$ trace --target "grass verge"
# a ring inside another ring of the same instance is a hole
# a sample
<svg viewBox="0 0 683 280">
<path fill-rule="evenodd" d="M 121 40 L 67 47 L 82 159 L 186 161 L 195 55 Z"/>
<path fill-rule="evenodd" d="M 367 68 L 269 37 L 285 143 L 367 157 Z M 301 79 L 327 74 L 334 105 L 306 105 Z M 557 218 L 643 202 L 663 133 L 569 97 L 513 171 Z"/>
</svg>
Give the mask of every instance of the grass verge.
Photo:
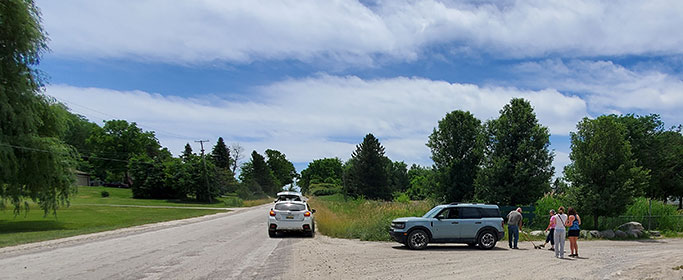
<svg viewBox="0 0 683 280">
<path fill-rule="evenodd" d="M 33 210 L 15 217 L 11 210 L 0 211 L 0 247 L 54 239 L 127 227 L 151 223 L 188 218 L 223 212 L 223 210 L 197 209 L 174 209 L 152 208 L 118 207 L 74 205 L 58 210 L 56 217 L 51 215 L 44 217 L 42 210 L 32 207 Z"/>
<path fill-rule="evenodd" d="M 330 196 L 318 197 L 313 198 L 308 201 L 312 208 L 316 209 L 316 225 L 319 232 L 325 235 L 333 237 L 377 241 L 390 241 L 389 230 L 391 220 L 400 217 L 421 216 L 434 206 L 433 203 L 425 201 L 416 201 L 405 203 L 395 202 L 375 201 L 360 199 L 353 199 L 346 200 L 340 195 L 334 195 Z"/>
</svg>

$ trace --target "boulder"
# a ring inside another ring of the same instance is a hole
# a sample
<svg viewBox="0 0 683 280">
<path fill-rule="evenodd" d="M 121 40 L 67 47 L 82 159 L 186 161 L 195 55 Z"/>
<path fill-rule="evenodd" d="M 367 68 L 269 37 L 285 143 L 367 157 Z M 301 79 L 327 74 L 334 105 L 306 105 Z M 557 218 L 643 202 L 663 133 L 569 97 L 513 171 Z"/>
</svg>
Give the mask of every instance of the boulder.
<svg viewBox="0 0 683 280">
<path fill-rule="evenodd" d="M 531 231 L 530 234 L 532 236 L 545 236 L 545 235 L 544 231 L 537 230 L 535 231 Z"/>
<path fill-rule="evenodd" d="M 643 232 L 639 230 L 633 229 L 635 230 L 630 230 L 626 232 L 629 237 L 634 238 L 638 238 L 642 236 L 643 234 Z"/>
<path fill-rule="evenodd" d="M 641 223 L 635 222 L 629 222 L 627 223 L 623 224 L 617 228 L 622 231 L 627 232 L 631 230 L 637 230 L 644 231 L 644 228 Z"/>
<path fill-rule="evenodd" d="M 593 230 L 589 231 L 589 236 L 592 238 L 601 238 L 602 236 L 600 232 L 596 230 Z"/>
<path fill-rule="evenodd" d="M 650 236 L 657 237 L 661 237 L 661 233 L 658 231 L 648 231 L 648 233 Z"/>
<path fill-rule="evenodd" d="M 615 237 L 615 232 L 612 230 L 606 230 L 599 232 L 601 236 L 601 237 L 611 239 Z"/>
<path fill-rule="evenodd" d="M 588 238 L 589 236 L 588 231 L 586 230 L 580 230 L 580 238 Z"/>
<path fill-rule="evenodd" d="M 627 236 L 626 232 L 620 230 L 616 230 L 614 233 L 617 238 L 626 238 L 628 235 Z"/>
</svg>

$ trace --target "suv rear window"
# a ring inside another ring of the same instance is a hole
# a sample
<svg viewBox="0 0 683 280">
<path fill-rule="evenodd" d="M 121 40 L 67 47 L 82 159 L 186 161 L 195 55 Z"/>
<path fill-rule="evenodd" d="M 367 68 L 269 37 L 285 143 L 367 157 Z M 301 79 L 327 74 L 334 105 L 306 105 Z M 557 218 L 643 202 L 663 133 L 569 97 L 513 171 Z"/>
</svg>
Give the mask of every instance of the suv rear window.
<svg viewBox="0 0 683 280">
<path fill-rule="evenodd" d="M 275 206 L 275 210 L 294 211 L 301 211 L 305 210 L 305 205 L 299 204 L 293 204 L 284 203 L 280 204 L 276 204 Z"/>
<path fill-rule="evenodd" d="M 459 208 L 460 216 L 461 219 L 476 219 L 481 218 L 481 213 L 480 215 L 479 209 L 471 207 L 461 207 L 463 208 Z"/>
<path fill-rule="evenodd" d="M 482 217 L 487 218 L 495 218 L 502 217 L 500 214 L 499 210 L 495 208 L 480 208 L 480 211 L 482 215 Z"/>
</svg>

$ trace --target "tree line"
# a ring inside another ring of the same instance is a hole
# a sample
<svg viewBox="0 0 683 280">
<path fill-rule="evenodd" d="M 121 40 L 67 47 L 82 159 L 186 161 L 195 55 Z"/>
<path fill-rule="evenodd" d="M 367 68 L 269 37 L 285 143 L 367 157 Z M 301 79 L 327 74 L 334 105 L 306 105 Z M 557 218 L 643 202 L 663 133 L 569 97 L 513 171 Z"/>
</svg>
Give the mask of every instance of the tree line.
<svg viewBox="0 0 683 280">
<path fill-rule="evenodd" d="M 540 124 L 530 103 L 522 98 L 514 98 L 500 110 L 498 118 L 482 122 L 469 112 L 458 110 L 449 113 L 439 121 L 427 141 L 434 164 L 429 167 L 413 165 L 408 169 L 405 163 L 392 161 L 385 156 L 384 149 L 375 136 L 368 134 L 345 163 L 337 158 L 314 159 L 301 173 L 300 187 L 303 192 L 318 195 L 341 193 L 351 196 L 378 199 L 418 199 L 431 198 L 441 202 L 468 201 L 491 203 L 502 205 L 530 205 L 548 193 L 566 194 L 569 202 L 592 216 L 596 226 L 598 217 L 619 215 L 639 196 L 662 200 L 672 197 L 681 198 L 683 194 L 683 137 L 680 126 L 665 129 L 659 115 L 604 115 L 594 119 L 586 118 L 577 123 L 577 131 L 570 133 L 571 143 L 570 163 L 562 172 L 561 176 L 552 181 L 554 153 L 549 150 L 550 136 L 548 128 Z"/>
</svg>

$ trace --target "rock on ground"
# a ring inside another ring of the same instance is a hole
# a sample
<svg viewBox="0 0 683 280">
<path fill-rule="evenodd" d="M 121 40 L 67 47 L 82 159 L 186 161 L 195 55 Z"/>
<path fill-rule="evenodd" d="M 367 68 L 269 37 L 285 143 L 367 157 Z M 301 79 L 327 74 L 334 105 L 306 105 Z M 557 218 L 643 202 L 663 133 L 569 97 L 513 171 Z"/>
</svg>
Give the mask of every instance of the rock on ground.
<svg viewBox="0 0 683 280">
<path fill-rule="evenodd" d="M 643 231 L 644 229 L 644 228 L 641 223 L 635 222 L 629 222 L 627 223 L 623 224 L 617 228 L 622 231 L 627 232 L 631 230 L 638 230 Z"/>
<path fill-rule="evenodd" d="M 627 236 L 626 232 L 619 230 L 617 230 L 614 232 L 616 237 L 619 238 L 626 238 L 628 235 Z"/>
<path fill-rule="evenodd" d="M 589 230 L 589 235 L 593 238 L 601 238 L 602 236 L 599 231 L 595 230 L 591 230 L 590 232 Z"/>
<path fill-rule="evenodd" d="M 605 230 L 600 232 L 601 237 L 611 239 L 615 237 L 615 232 L 612 230 Z"/>
</svg>

